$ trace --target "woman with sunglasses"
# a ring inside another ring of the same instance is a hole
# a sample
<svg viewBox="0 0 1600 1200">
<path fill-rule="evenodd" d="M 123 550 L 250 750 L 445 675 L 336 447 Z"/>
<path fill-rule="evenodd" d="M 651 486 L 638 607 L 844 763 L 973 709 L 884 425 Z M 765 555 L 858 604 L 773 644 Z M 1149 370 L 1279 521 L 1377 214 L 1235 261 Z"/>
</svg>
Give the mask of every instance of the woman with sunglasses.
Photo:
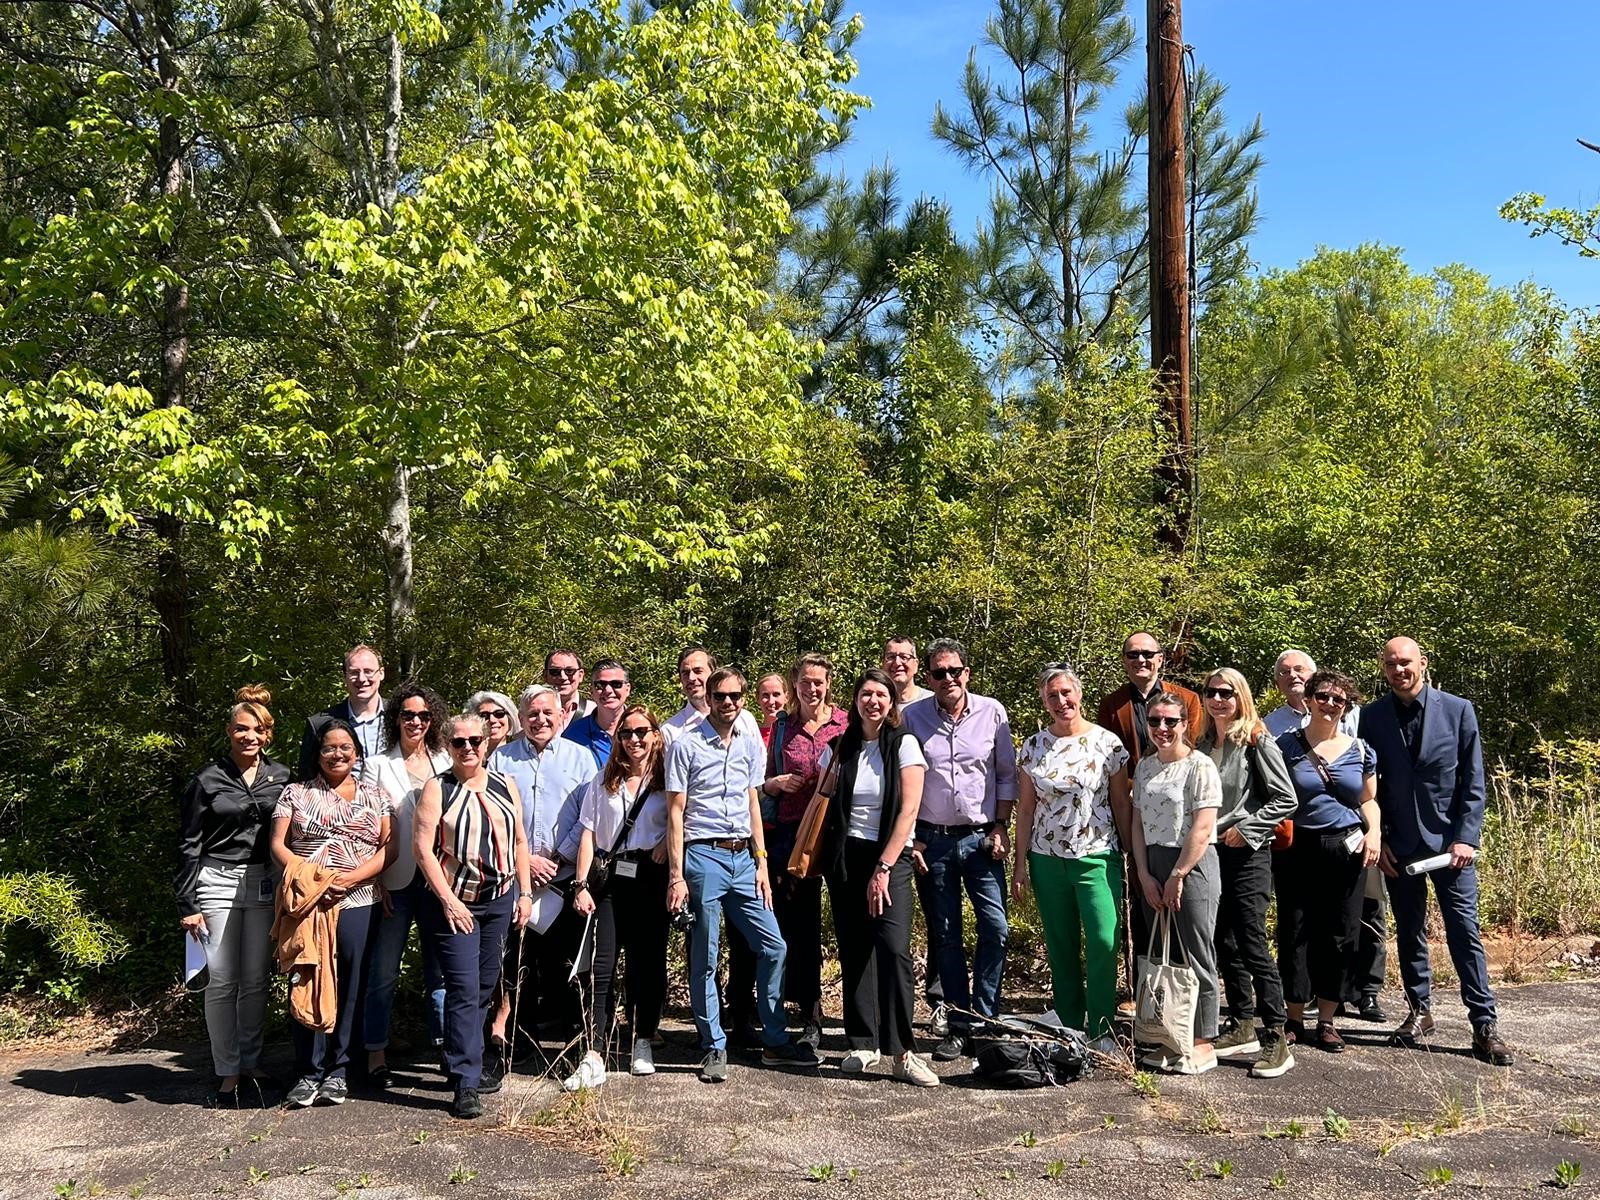
<svg viewBox="0 0 1600 1200">
<path fill-rule="evenodd" d="M 529 849 L 521 817 L 521 799 L 512 780 L 485 767 L 483 718 L 469 711 L 446 722 L 451 769 L 424 784 L 413 822 L 413 854 L 430 893 L 422 905 L 419 921 L 424 937 L 432 940 L 445 980 L 444 1067 L 454 1090 L 453 1115 L 467 1120 L 482 1115 L 481 1094 L 500 1090 L 500 1077 L 484 1068 L 484 1030 L 499 978 L 508 929 L 525 927 L 532 911 Z"/>
<path fill-rule="evenodd" d="M 1353 678 L 1325 668 L 1314 673 L 1304 687 L 1310 699 L 1308 723 L 1277 739 L 1297 796 L 1293 841 L 1276 861 L 1278 966 L 1286 991 L 1289 1037 L 1335 1054 L 1346 1046 L 1333 1018 L 1345 991 L 1360 928 L 1364 873 L 1381 855 L 1380 823 L 1376 794 L 1376 757 L 1367 743 L 1340 731 L 1340 718 L 1361 699 Z M 1304 1022 L 1305 1007 L 1314 1001 L 1318 1012 L 1315 1034 L 1308 1039 Z"/>
<path fill-rule="evenodd" d="M 220 1080 L 216 1096 L 218 1104 L 237 1104 L 241 1079 L 251 1080 L 252 1101 L 259 1101 L 259 1082 L 267 1078 L 259 1066 L 269 986 L 274 887 L 269 854 L 270 816 L 289 779 L 289 769 L 265 756 L 275 732 L 269 693 L 263 686 L 241 687 L 227 716 L 227 752 L 207 763 L 192 777 L 181 796 L 180 866 L 176 882 L 177 900 L 184 932 L 204 946 L 208 972 L 205 994 L 205 1013 L 214 1069 Z"/>
<path fill-rule="evenodd" d="M 641 1076 L 655 1073 L 651 1042 L 657 1032 L 666 997 L 669 914 L 665 904 L 668 878 L 666 835 L 667 823 L 663 743 L 655 715 L 646 705 L 631 705 L 623 712 L 604 771 L 589 783 L 581 803 L 574 908 L 581 915 L 595 914 L 595 945 L 591 978 L 591 1011 L 587 1017 L 589 1047 L 576 1072 L 562 1083 L 567 1091 L 599 1086 L 606 1081 L 605 1055 L 615 1023 L 615 978 L 619 951 L 627 956 L 627 1015 L 633 1038 L 630 1074 Z M 592 867 L 598 859 L 608 865 L 606 882 L 596 890 L 592 885 Z"/>
<path fill-rule="evenodd" d="M 521 724 L 516 707 L 506 694 L 490 690 L 480 690 L 469 698 L 464 711 L 476 714 L 483 718 L 486 741 L 483 750 L 484 762 L 498 749 L 521 733 Z"/>
<path fill-rule="evenodd" d="M 1197 747 L 1217 764 L 1223 797 L 1217 820 L 1221 896 L 1216 927 L 1216 952 L 1232 1019 L 1213 1045 L 1218 1058 L 1260 1054 L 1250 1073 L 1259 1078 L 1279 1077 L 1295 1065 L 1286 1039 L 1283 985 L 1267 939 L 1266 918 L 1272 891 L 1272 845 L 1277 824 L 1292 815 L 1298 803 L 1281 751 L 1259 719 L 1248 683 L 1237 670 L 1222 667 L 1206 679 L 1202 692 L 1206 713 L 1205 728 Z M 1254 1020 L 1259 1011 L 1264 1029 L 1258 1038 Z"/>
<path fill-rule="evenodd" d="M 1066 1026 L 1087 1031 L 1096 1050 L 1107 1055 L 1118 1051 L 1112 1031 L 1117 1002 L 1118 912 L 1122 888 L 1121 830 L 1127 830 L 1130 818 L 1130 784 L 1126 767 L 1130 755 L 1115 734 L 1089 721 L 1082 712 L 1082 682 L 1067 663 L 1052 663 L 1039 674 L 1039 693 L 1052 724 L 1026 740 L 1019 757 L 1013 896 L 1020 901 L 1030 886 L 1035 890 L 1050 964 L 1055 1012 Z"/>
<path fill-rule="evenodd" d="M 1147 734 L 1156 753 L 1140 760 L 1134 774 L 1133 793 L 1136 819 L 1130 823 L 1134 861 L 1148 918 L 1163 910 L 1171 915 L 1174 936 L 1200 981 L 1191 1054 L 1175 1061 L 1158 1052 L 1145 1058 L 1145 1064 L 1182 1074 L 1199 1074 L 1215 1068 L 1218 1060 L 1212 1046 L 1218 1027 L 1219 1005 L 1214 942 L 1219 893 L 1219 868 L 1214 844 L 1216 819 L 1221 800 L 1221 784 L 1216 766 L 1208 755 L 1196 753 L 1188 742 L 1187 710 L 1182 698 L 1161 691 L 1146 703 Z"/>
<path fill-rule="evenodd" d="M 360 777 L 360 749 L 352 724 L 334 718 L 321 731 L 317 748 L 319 771 L 315 778 L 286 787 L 273 813 L 271 851 L 280 868 L 300 860 L 338 873 L 323 896 L 323 905 L 337 905 L 335 981 L 337 985 L 335 1026 L 326 1033 L 292 1023 L 300 1077 L 285 1099 L 291 1107 L 307 1107 L 314 1103 L 341 1104 L 348 1098 L 347 1074 L 371 936 L 376 931 L 377 877 L 392 858 L 390 795 L 374 782 Z"/>
<path fill-rule="evenodd" d="M 431 688 L 409 681 L 397 689 L 384 708 L 387 752 L 362 760 L 362 776 L 383 788 L 396 802 L 391 816 L 394 860 L 377 879 L 382 910 L 366 969 L 367 986 L 363 1025 L 369 1081 L 379 1087 L 387 1086 L 392 1076 L 385 1057 L 395 992 L 408 937 L 427 892 L 412 849 L 412 828 L 417 801 L 426 782 L 451 766 L 444 748 L 444 726 L 448 715 L 443 701 Z M 443 1046 L 444 983 L 430 940 L 421 941 L 423 976 L 428 1002 L 425 1018 L 433 1047 Z"/>
</svg>

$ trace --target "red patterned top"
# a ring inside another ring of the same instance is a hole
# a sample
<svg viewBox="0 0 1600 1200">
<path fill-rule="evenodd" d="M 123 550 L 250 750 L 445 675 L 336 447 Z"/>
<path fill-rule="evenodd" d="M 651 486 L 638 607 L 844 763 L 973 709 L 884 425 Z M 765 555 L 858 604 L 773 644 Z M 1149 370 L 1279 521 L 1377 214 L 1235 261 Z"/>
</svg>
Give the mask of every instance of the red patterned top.
<svg viewBox="0 0 1600 1200">
<path fill-rule="evenodd" d="M 794 773 L 802 778 L 802 786 L 784 793 L 778 799 L 777 822 L 787 824 L 799 824 L 815 792 L 820 773 L 818 764 L 824 750 L 845 731 L 848 721 L 848 710 L 840 705 L 833 705 L 829 718 L 812 733 L 805 730 L 804 724 L 797 716 L 787 715 L 780 717 L 783 727 L 780 750 L 774 751 L 773 741 L 779 736 L 775 733 L 769 735 L 768 778 L 785 773 Z"/>
</svg>

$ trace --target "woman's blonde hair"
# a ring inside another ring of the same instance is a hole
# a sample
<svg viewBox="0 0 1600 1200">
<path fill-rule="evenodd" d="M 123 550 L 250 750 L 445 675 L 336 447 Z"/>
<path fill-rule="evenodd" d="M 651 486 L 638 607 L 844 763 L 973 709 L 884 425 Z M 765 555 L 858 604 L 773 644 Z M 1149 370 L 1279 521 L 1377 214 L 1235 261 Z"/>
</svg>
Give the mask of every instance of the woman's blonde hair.
<svg viewBox="0 0 1600 1200">
<path fill-rule="evenodd" d="M 241 712 L 249 715 L 261 726 L 263 750 L 272 743 L 275 726 L 275 721 L 268 707 L 272 698 L 271 693 L 264 685 L 252 684 L 243 686 L 237 690 L 234 704 L 230 707 L 228 721 L 230 728 Z"/>
<path fill-rule="evenodd" d="M 1249 745 L 1256 735 L 1259 718 L 1250 687 L 1242 674 L 1234 668 L 1225 667 L 1214 670 L 1207 675 L 1202 686 L 1202 701 L 1205 686 L 1210 686 L 1213 680 L 1219 680 L 1234 689 L 1237 714 L 1229 728 L 1227 740 L 1237 746 Z M 1209 710 L 1202 704 L 1204 714 L 1205 736 L 1217 741 L 1216 725 Z"/>
</svg>

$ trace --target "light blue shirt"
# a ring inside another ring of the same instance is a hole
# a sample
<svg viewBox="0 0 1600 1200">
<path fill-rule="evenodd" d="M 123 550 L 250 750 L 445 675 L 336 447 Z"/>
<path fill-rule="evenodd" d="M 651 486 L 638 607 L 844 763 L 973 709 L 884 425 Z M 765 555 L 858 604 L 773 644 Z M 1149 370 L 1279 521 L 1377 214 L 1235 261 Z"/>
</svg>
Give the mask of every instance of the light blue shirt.
<svg viewBox="0 0 1600 1200">
<path fill-rule="evenodd" d="M 759 736 L 736 722 L 726 746 L 708 719 L 684 727 L 668 749 L 665 767 L 665 787 L 669 793 L 685 792 L 684 843 L 701 840 L 748 838 L 751 834 L 751 789 L 758 787 L 764 779 L 765 749 Z"/>
<path fill-rule="evenodd" d="M 1302 715 L 1286 704 L 1274 710 L 1263 719 L 1263 723 L 1274 739 L 1281 738 L 1285 734 L 1304 727 L 1309 723 L 1309 711 Z M 1357 737 L 1358 719 L 1360 710 L 1359 706 L 1351 706 L 1340 719 L 1338 728 L 1341 733 L 1350 737 Z"/>
<path fill-rule="evenodd" d="M 578 820 L 583 792 L 598 770 L 589 749 L 556 735 L 542 752 L 536 754 L 525 736 L 520 736 L 495 751 L 487 764 L 489 770 L 503 773 L 515 783 L 521 799 L 524 825 L 531 853 L 565 859 L 557 879 L 572 875 L 581 833 Z"/>
</svg>

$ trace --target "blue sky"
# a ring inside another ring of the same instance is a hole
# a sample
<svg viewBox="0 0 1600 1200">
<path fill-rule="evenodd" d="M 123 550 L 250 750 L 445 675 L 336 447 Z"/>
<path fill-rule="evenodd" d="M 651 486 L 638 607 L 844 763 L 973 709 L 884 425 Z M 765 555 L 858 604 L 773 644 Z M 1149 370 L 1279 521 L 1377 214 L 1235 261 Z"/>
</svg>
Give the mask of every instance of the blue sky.
<svg viewBox="0 0 1600 1200">
<path fill-rule="evenodd" d="M 1552 0 L 1526 9 L 1480 0 L 1347 0 L 1337 5 L 1288 0 L 1186 0 L 1185 37 L 1205 65 L 1230 86 L 1226 109 L 1235 123 L 1260 113 L 1268 135 L 1260 187 L 1262 222 L 1252 244 L 1253 258 L 1264 267 L 1291 266 L 1324 245 L 1343 248 L 1371 240 L 1400 246 L 1416 270 L 1460 261 L 1507 285 L 1531 277 L 1573 305 L 1600 306 L 1600 264 L 1548 238 L 1536 240 L 1496 215 L 1499 204 L 1521 190 L 1542 191 L 1554 205 L 1588 207 L 1600 204 L 1600 155 L 1578 146 L 1576 136 L 1600 144 L 1600 72 L 1593 57 L 1600 40 L 1600 0 Z M 959 82 L 969 48 L 980 41 L 990 6 L 983 0 L 857 0 L 865 28 L 855 50 L 861 68 L 855 87 L 872 98 L 837 166 L 855 177 L 870 164 L 888 159 L 898 170 L 906 199 L 922 192 L 949 200 L 961 229 L 969 232 L 986 205 L 987 183 L 965 172 L 927 133 L 935 101 L 959 105 Z M 1128 69 L 1143 70 L 1142 38 Z M 1129 4 L 1142 26 L 1144 3 Z"/>
</svg>

